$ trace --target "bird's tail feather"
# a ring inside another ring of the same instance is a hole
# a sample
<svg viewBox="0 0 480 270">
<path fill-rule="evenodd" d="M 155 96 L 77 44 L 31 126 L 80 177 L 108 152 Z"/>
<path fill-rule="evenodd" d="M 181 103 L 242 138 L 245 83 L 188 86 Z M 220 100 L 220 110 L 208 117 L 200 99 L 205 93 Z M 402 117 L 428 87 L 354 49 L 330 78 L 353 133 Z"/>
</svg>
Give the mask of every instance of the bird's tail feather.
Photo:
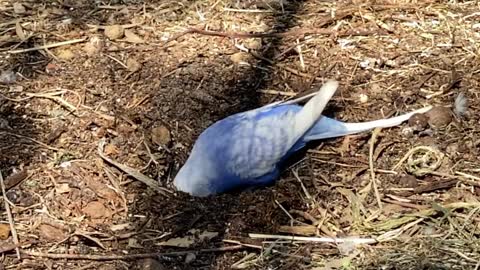
<svg viewBox="0 0 480 270">
<path fill-rule="evenodd" d="M 330 80 L 325 83 L 314 97 L 308 102 L 305 105 L 300 112 L 297 113 L 295 117 L 295 133 L 299 138 L 305 134 L 315 123 L 320 118 L 322 113 L 328 102 L 336 91 L 338 87 L 339 83 L 333 80 Z"/>
<path fill-rule="evenodd" d="M 430 110 L 431 106 L 420 109 L 398 116 L 390 118 L 371 121 L 358 123 L 347 123 L 326 117 L 322 116 L 308 132 L 304 138 L 305 141 L 309 141 L 330 138 L 339 137 L 358 133 L 366 131 L 371 130 L 378 127 L 383 128 L 391 127 L 399 125 L 403 122 L 408 120 L 411 116 L 417 113 L 424 113 Z"/>
</svg>

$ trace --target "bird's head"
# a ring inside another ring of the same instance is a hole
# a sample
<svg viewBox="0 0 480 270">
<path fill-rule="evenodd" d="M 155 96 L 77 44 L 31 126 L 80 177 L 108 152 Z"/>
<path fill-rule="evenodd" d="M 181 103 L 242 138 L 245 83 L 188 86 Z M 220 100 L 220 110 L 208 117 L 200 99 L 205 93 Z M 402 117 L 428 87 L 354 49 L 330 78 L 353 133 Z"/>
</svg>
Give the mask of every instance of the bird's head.
<svg viewBox="0 0 480 270">
<path fill-rule="evenodd" d="M 173 182 L 174 186 L 180 191 L 182 191 L 194 196 L 204 197 L 213 194 L 213 183 L 215 172 L 212 162 L 204 152 L 200 151 L 194 147 L 191 154 L 184 165 L 180 169 Z"/>
</svg>

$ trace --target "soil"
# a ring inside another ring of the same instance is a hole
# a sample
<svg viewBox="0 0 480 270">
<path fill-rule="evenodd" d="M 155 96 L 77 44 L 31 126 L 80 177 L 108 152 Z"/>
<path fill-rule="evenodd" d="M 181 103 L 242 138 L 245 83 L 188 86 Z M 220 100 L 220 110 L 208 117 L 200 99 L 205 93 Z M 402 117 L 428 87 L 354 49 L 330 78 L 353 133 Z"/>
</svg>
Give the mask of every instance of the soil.
<svg viewBox="0 0 480 270">
<path fill-rule="evenodd" d="M 153 260 L 129 260 L 57 259 L 25 254 L 19 260 L 11 247 L 0 262 L 7 269 L 201 269 L 232 269 L 250 253 L 255 257 L 242 269 L 334 269 L 332 261 L 346 255 L 333 243 L 266 241 L 249 237 L 250 233 L 290 235 L 285 228 L 299 225 L 326 226 L 328 234 L 321 230 L 303 236 L 370 236 L 382 234 L 375 224 L 437 204 L 477 203 L 480 198 L 479 171 L 479 93 L 478 26 L 475 22 L 477 7 L 474 2 L 412 1 L 121 1 L 25 1 L 0 2 L 0 168 L 5 181 L 20 245 L 23 251 L 63 254 L 116 255 L 177 252 L 187 250 L 186 255 L 160 255 Z M 338 79 L 342 85 L 324 114 L 349 122 L 372 120 L 411 111 L 427 105 L 442 106 L 451 111 L 452 121 L 443 127 L 423 125 L 422 130 L 412 131 L 408 123 L 381 131 L 374 146 L 374 165 L 384 209 L 379 211 L 374 191 L 364 192 L 371 180 L 369 165 L 370 132 L 315 143 L 299 155 L 274 186 L 205 198 L 195 198 L 176 191 L 171 182 L 188 155 L 197 136 L 212 123 L 232 114 L 300 95 L 319 88 L 326 78 Z M 408 261 L 391 263 L 391 254 L 406 252 L 401 243 L 364 247 L 352 259 L 351 266 L 363 269 L 441 269 L 435 260 L 420 251 Z M 445 155 L 433 174 L 413 175 L 404 165 L 394 171 L 393 167 L 415 146 L 431 146 Z M 96 150 L 101 139 L 106 139 L 105 153 L 111 158 L 143 173 L 171 192 L 165 197 L 101 159 Z M 432 216 L 401 236 L 414 238 L 433 226 L 441 234 L 447 226 L 440 214 Z M 167 246 L 174 238 L 184 243 L 193 230 L 198 234 L 215 231 L 216 237 L 183 246 Z M 478 212 L 464 209 L 451 217 L 466 223 L 480 220 Z M 105 34 L 105 26 L 121 25 L 126 29 L 123 37 L 110 40 Z M 222 240 L 229 240 L 249 246 L 225 252 L 222 247 L 235 245 Z M 224 33 L 219 35 L 187 31 L 190 27 Z M 0 242 L 0 250 L 14 243 L 12 234 Z M 237 33 L 272 33 L 284 33 L 248 38 Z M 463 112 L 457 98 L 461 92 L 469 103 Z M 2 223 L 8 223 L 6 209 L 1 203 Z M 362 209 L 355 212 L 353 206 L 361 196 Z M 472 261 L 466 260 L 459 269 L 471 269 Z M 46 44 L 58 44 L 49 48 L 26 50 Z M 472 177 L 460 179 L 456 172 L 463 172 Z M 473 230 L 470 240 L 475 241 L 480 235 Z M 366 217 L 360 225 L 357 214 Z"/>
</svg>

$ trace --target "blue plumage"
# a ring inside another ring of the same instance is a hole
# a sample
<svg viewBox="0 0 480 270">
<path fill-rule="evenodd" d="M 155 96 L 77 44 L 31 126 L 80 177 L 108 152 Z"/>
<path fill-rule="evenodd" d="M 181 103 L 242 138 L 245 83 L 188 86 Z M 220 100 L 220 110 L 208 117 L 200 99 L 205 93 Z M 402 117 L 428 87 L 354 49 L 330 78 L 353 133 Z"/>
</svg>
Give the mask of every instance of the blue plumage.
<svg viewBox="0 0 480 270">
<path fill-rule="evenodd" d="M 336 137 L 365 131 L 377 127 L 388 127 L 397 125 L 406 120 L 415 113 L 424 112 L 427 108 L 397 117 L 362 123 L 345 123 L 321 115 L 325 106 L 338 87 L 338 83 L 334 81 L 328 81 L 314 97 L 303 107 L 291 104 L 287 105 L 278 104 L 265 106 L 257 109 L 233 115 L 219 121 L 207 128 L 198 138 L 188 159 L 175 178 L 174 185 L 180 190 L 195 196 L 206 196 L 220 193 L 235 189 L 268 185 L 279 178 L 281 163 L 291 155 L 305 146 L 308 141 Z"/>
</svg>

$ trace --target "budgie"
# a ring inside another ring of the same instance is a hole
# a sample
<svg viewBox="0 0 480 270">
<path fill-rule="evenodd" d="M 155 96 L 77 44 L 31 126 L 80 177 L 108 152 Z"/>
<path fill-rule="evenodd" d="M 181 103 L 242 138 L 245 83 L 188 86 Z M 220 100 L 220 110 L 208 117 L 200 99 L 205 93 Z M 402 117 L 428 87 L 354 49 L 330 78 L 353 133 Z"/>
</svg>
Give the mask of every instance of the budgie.
<svg viewBox="0 0 480 270">
<path fill-rule="evenodd" d="M 174 180 L 174 184 L 177 189 L 195 196 L 203 197 L 239 189 L 244 189 L 273 184 L 279 177 L 282 167 L 287 159 L 294 153 L 303 148 L 310 141 L 349 135 L 369 130 L 378 127 L 390 127 L 398 125 L 407 120 L 414 114 L 429 111 L 428 107 L 392 118 L 360 123 L 347 123 L 323 116 L 322 113 L 328 102 L 338 88 L 338 82 L 330 79 L 321 88 L 303 107 L 296 104 L 271 104 L 252 110 L 232 115 L 213 124 L 203 131 L 195 142 L 192 150 L 185 164 L 181 167 Z"/>
</svg>

